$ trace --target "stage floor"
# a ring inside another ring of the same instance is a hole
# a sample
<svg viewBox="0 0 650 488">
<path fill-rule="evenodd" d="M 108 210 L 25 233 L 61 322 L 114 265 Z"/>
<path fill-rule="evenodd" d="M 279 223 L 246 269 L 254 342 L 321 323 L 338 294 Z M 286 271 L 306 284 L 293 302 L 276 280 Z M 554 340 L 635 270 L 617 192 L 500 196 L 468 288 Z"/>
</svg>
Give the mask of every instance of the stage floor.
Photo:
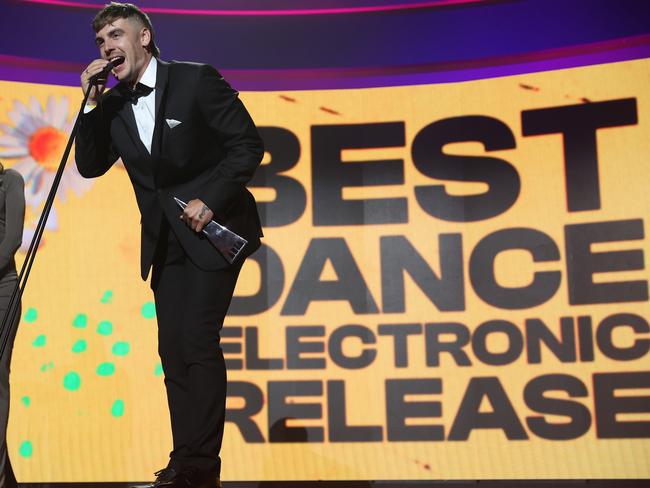
<svg viewBox="0 0 650 488">
<path fill-rule="evenodd" d="M 421 488 L 441 488 L 445 487 L 462 488 L 587 488 L 637 488 L 650 487 L 650 479 L 636 479 L 630 480 L 610 479 L 608 480 L 462 480 L 412 481 L 408 480 L 362 481 L 269 481 L 223 482 L 223 488 L 365 488 L 369 487 L 384 488 L 402 488 L 406 487 Z M 120 482 L 118 483 L 21 483 L 20 488 L 131 488 L 135 486 L 147 484 L 144 482 Z"/>
</svg>

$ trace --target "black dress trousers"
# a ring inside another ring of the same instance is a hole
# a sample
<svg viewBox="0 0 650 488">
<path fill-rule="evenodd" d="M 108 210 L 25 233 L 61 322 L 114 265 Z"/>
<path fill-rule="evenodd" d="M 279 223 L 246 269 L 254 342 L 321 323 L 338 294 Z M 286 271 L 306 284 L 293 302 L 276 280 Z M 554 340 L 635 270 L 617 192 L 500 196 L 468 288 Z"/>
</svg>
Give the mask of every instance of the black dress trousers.
<svg viewBox="0 0 650 488">
<path fill-rule="evenodd" d="M 234 290 L 241 267 L 241 263 L 216 271 L 205 271 L 197 267 L 188 257 L 164 219 L 154 261 L 151 287 L 154 292 L 158 325 L 159 353 L 163 368 L 171 421 L 173 444 L 169 465 L 177 470 L 190 466 L 220 474 L 221 461 L 219 456 L 224 428 L 227 377 L 225 363 L 220 343 L 220 333 Z"/>
</svg>

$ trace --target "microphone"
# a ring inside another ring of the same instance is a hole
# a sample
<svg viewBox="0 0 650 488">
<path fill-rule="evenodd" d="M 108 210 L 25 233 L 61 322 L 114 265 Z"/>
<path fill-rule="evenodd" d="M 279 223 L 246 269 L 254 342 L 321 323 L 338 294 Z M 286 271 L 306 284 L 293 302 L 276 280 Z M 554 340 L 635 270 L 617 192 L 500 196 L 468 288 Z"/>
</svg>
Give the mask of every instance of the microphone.
<svg viewBox="0 0 650 488">
<path fill-rule="evenodd" d="M 89 80 L 91 84 L 96 84 L 103 81 L 107 79 L 108 75 L 113 68 L 121 64 L 125 61 L 124 57 L 120 56 L 111 61 L 106 65 L 102 71 L 92 76 Z"/>
</svg>

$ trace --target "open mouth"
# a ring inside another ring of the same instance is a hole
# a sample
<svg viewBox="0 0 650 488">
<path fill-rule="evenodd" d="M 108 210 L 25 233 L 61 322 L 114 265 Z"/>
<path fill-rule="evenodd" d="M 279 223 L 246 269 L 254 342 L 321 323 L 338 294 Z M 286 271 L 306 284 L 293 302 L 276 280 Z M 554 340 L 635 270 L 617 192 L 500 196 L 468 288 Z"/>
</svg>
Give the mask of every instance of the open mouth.
<svg viewBox="0 0 650 488">
<path fill-rule="evenodd" d="M 117 55 L 110 58 L 109 59 L 110 62 L 113 66 L 113 71 L 120 71 L 120 64 L 121 66 L 124 62 L 126 57 L 119 55 Z"/>
</svg>

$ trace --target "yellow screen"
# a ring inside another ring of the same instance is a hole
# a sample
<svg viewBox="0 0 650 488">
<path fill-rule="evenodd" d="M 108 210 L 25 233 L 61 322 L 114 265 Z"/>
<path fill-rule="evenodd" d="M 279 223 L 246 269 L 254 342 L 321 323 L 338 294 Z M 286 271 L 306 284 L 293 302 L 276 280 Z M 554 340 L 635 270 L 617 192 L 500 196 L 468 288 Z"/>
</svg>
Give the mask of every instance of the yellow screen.
<svg viewBox="0 0 650 488">
<path fill-rule="evenodd" d="M 650 154 L 650 60 L 635 61 L 452 84 L 330 91 L 248 92 L 240 94 L 265 139 L 267 154 L 251 187 L 266 221 L 264 247 L 246 263 L 221 337 L 229 368 L 229 413 L 222 452 L 224 480 L 387 479 L 643 478 L 650 476 L 650 374 L 645 219 L 650 209 L 648 158 Z M 157 355 L 155 310 L 151 290 L 139 277 L 139 217 L 126 172 L 119 163 L 98 180 L 82 180 L 71 157 L 26 290 L 12 362 L 9 450 L 18 478 L 23 482 L 145 480 L 166 463 L 171 441 L 162 370 Z M 33 230 L 81 96 L 79 88 L 0 82 L 0 123 L 24 128 L 24 151 L 3 161 L 25 175 L 27 198 L 26 235 Z"/>
</svg>

